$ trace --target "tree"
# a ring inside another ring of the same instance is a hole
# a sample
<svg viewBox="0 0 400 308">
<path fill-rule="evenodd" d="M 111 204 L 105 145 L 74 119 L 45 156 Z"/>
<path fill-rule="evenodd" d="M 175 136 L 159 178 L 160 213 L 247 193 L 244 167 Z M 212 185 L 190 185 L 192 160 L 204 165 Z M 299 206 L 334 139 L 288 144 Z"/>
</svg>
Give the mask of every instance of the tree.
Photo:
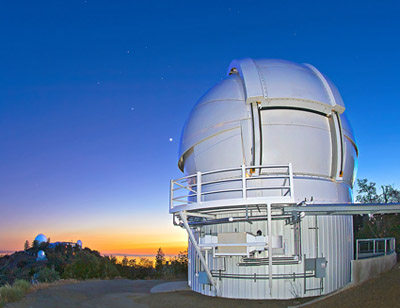
<svg viewBox="0 0 400 308">
<path fill-rule="evenodd" d="M 382 190 L 382 194 L 381 201 L 384 203 L 396 203 L 400 202 L 400 190 L 398 190 L 394 188 L 390 185 L 383 185 L 385 186 L 381 186 Z"/>
<path fill-rule="evenodd" d="M 395 189 L 392 185 L 381 185 L 382 194 L 377 194 L 376 183 L 370 182 L 366 179 L 362 179 L 357 181 L 358 188 L 357 192 L 358 194 L 356 197 L 356 201 L 366 203 L 393 203 L 400 202 L 400 190 Z"/>
<path fill-rule="evenodd" d="M 128 266 L 131 267 L 135 267 L 136 265 L 136 259 L 130 259 L 128 262 Z"/>
<path fill-rule="evenodd" d="M 121 262 L 122 266 L 128 266 L 128 259 L 125 255 Z"/>
<path fill-rule="evenodd" d="M 397 247 L 400 248 L 400 215 L 396 214 L 377 214 L 373 215 L 354 216 L 354 233 L 356 239 L 363 238 L 374 238 L 395 237 L 396 239 Z M 376 187 L 376 183 L 370 182 L 366 179 L 357 180 L 358 187 L 356 201 L 364 203 L 396 203 L 400 202 L 400 190 L 395 189 L 392 185 L 385 185 L 381 186 L 382 193 L 378 194 Z"/>
<path fill-rule="evenodd" d="M 93 254 L 87 251 L 78 251 L 76 255 L 72 262 L 66 266 L 64 273 L 65 278 L 87 279 L 96 278 L 100 276 L 101 272 L 101 258 L 99 258 Z"/>
<path fill-rule="evenodd" d="M 179 263 L 181 263 L 183 265 L 187 266 L 188 264 L 188 252 L 186 249 L 184 252 L 180 251 L 178 255 L 178 259 Z"/>
<path fill-rule="evenodd" d="M 28 250 L 30 248 L 30 244 L 28 240 L 26 240 L 24 246 L 24 250 Z"/>
<path fill-rule="evenodd" d="M 162 268 L 164 263 L 165 263 L 165 255 L 161 247 L 160 247 L 157 252 L 157 254 L 155 258 L 155 268 L 158 272 L 161 271 Z"/>
<path fill-rule="evenodd" d="M 153 267 L 153 262 L 148 259 L 149 258 L 140 257 L 138 265 L 142 267 Z"/>
<path fill-rule="evenodd" d="M 118 264 L 117 263 L 117 258 L 115 256 L 111 256 L 110 259 L 111 263 L 114 265 Z"/>
<path fill-rule="evenodd" d="M 368 180 L 366 179 L 358 179 L 357 182 L 358 188 L 357 192 L 358 194 L 356 197 L 356 201 L 364 203 L 378 203 L 380 202 L 380 198 L 377 193 L 376 187 L 376 183 L 372 182 L 368 182 Z"/>
<path fill-rule="evenodd" d="M 39 246 L 39 242 L 36 240 L 35 239 L 32 243 L 32 248 L 38 248 Z"/>
</svg>

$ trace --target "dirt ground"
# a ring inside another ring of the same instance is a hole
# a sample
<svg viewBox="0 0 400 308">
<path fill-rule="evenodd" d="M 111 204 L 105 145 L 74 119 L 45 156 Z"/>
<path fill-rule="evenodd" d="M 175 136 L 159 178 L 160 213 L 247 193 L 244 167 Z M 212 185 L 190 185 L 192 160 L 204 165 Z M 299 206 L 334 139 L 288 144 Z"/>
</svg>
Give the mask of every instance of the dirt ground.
<svg viewBox="0 0 400 308">
<path fill-rule="evenodd" d="M 208 297 L 189 291 L 150 294 L 151 287 L 164 282 L 159 280 L 149 280 L 149 281 L 117 279 L 115 280 L 96 280 L 56 286 L 40 290 L 27 296 L 21 302 L 8 304 L 6 308 L 95 308 L 123 308 L 128 307 L 132 308 L 159 307 L 171 308 L 182 307 L 196 308 L 201 307 L 219 307 L 224 308 L 243 307 L 247 308 L 262 307 L 280 308 L 294 306 L 311 301 L 311 299 L 298 299 L 286 301 L 239 300 Z M 375 278 L 360 285 L 346 290 L 306 306 L 310 308 L 335 307 L 367 308 L 372 307 L 400 307 L 400 263 L 395 268 Z"/>
<path fill-rule="evenodd" d="M 400 263 L 396 263 L 398 264 L 391 270 L 381 274 L 379 277 L 369 280 L 360 285 L 350 288 L 316 303 L 305 306 L 308 308 L 316 308 L 347 307 L 358 308 L 393 307 L 400 307 Z"/>
</svg>

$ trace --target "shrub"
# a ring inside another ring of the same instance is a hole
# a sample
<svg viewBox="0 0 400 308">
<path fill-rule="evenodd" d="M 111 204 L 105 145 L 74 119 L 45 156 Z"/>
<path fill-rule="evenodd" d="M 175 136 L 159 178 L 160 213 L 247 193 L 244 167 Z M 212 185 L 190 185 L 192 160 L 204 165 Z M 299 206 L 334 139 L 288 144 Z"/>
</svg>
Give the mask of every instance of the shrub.
<svg viewBox="0 0 400 308">
<path fill-rule="evenodd" d="M 38 278 L 36 279 L 40 282 L 44 282 L 48 283 L 53 282 L 60 279 L 60 274 L 53 269 L 50 269 L 46 267 L 42 269 L 37 273 Z"/>
<path fill-rule="evenodd" d="M 63 274 L 64 278 L 87 279 L 96 278 L 100 277 L 100 263 L 99 258 L 89 252 L 85 251 L 81 251 L 77 253 L 75 258 L 72 263 L 67 265 Z"/>
<path fill-rule="evenodd" d="M 0 296 L 1 298 L 5 303 L 17 301 L 21 299 L 25 294 L 24 290 L 20 288 L 12 286 L 11 287 L 8 283 L 0 288 Z"/>
<path fill-rule="evenodd" d="M 25 294 L 28 293 L 31 288 L 31 284 L 28 281 L 20 279 L 14 282 L 13 287 L 18 288 L 23 290 Z"/>
<path fill-rule="evenodd" d="M 107 258 L 102 258 L 100 259 L 99 272 L 99 277 L 104 279 L 109 278 L 114 278 L 118 276 L 120 274 L 115 265 Z"/>
<path fill-rule="evenodd" d="M 17 301 L 23 298 L 23 296 L 27 293 L 28 293 L 31 288 L 31 284 L 28 281 L 24 280 L 16 280 L 12 286 L 8 284 L 3 285 L 5 286 L 0 287 L 0 307 L 2 307 L 7 303 Z"/>
</svg>

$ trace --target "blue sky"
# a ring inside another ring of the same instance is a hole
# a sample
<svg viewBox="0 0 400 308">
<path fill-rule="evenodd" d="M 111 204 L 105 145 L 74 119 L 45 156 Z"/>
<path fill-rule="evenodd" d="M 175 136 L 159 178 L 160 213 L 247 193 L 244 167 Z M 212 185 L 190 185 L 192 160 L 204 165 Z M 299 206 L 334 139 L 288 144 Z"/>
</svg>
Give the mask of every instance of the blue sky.
<svg viewBox="0 0 400 308">
<path fill-rule="evenodd" d="M 101 250 L 124 250 L 110 244 L 114 235 L 123 238 L 152 234 L 155 246 L 159 245 L 156 239 L 161 232 L 167 236 L 171 247 L 184 240 L 184 233 L 172 226 L 168 211 L 169 179 L 181 176 L 176 164 L 180 133 L 185 120 L 195 102 L 205 91 L 223 78 L 231 60 L 244 57 L 263 58 L 279 58 L 312 64 L 334 81 L 343 97 L 360 149 L 359 178 L 367 178 L 380 184 L 392 184 L 400 188 L 400 170 L 398 159 L 400 147 L 399 90 L 400 5 L 395 1 L 347 1 L 343 2 L 301 1 L 180 1 L 83 1 L 18 1 L 2 2 L 0 10 L 0 210 L 0 249 L 15 249 L 22 246 L 25 239 L 33 240 L 36 233 L 43 232 L 57 240 L 81 238 Z"/>
</svg>

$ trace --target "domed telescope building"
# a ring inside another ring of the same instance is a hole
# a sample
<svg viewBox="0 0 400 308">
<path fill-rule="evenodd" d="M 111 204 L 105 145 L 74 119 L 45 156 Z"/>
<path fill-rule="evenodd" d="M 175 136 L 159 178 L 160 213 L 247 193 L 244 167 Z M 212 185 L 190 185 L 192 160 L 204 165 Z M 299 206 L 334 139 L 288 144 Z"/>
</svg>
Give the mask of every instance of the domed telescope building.
<svg viewBox="0 0 400 308">
<path fill-rule="evenodd" d="M 37 261 L 45 261 L 47 260 L 45 252 L 43 250 L 39 250 L 37 254 L 36 262 Z"/>
<path fill-rule="evenodd" d="M 348 284 L 351 278 L 350 264 L 353 259 L 353 225 L 352 214 L 369 213 L 369 208 L 361 209 L 353 204 L 352 190 L 356 174 L 358 150 L 356 141 L 345 112 L 345 106 L 337 88 L 330 80 L 312 65 L 272 59 L 243 59 L 234 61 L 229 65 L 227 77 L 203 95 L 194 107 L 183 129 L 180 146 L 178 167 L 186 176 L 171 181 L 170 212 L 173 216 L 175 224 L 185 228 L 189 236 L 189 284 L 194 291 L 207 295 L 235 298 L 262 299 L 285 299 L 327 294 Z"/>
<path fill-rule="evenodd" d="M 37 235 L 34 240 L 35 241 L 40 245 L 40 244 L 48 242 L 47 241 L 47 237 L 43 234 L 41 233 Z"/>
</svg>

